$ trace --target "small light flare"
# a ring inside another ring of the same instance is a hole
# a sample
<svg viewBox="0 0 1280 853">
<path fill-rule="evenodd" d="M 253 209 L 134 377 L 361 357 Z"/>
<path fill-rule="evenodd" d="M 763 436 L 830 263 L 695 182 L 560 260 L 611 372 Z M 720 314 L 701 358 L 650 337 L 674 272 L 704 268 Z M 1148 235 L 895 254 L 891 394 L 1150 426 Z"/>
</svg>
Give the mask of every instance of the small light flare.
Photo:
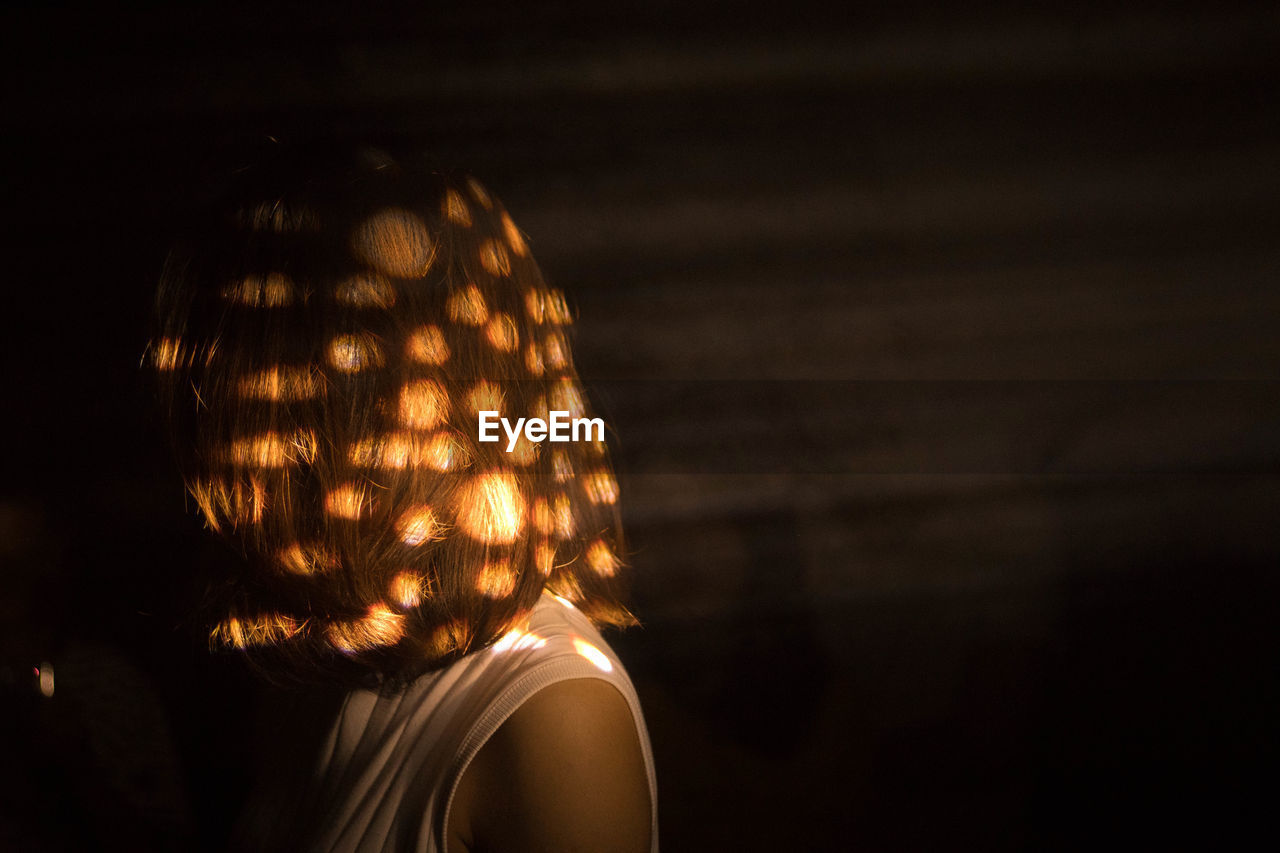
<svg viewBox="0 0 1280 853">
<path fill-rule="evenodd" d="M 509 256 L 505 247 L 497 241 L 492 239 L 482 242 L 479 252 L 479 257 L 481 264 L 485 271 L 494 276 L 506 276 L 510 274 L 511 268 Z"/>
<path fill-rule="evenodd" d="M 514 541 L 520 533 L 524 525 L 525 502 L 516 476 L 508 470 L 496 469 L 471 479 L 461 490 L 457 508 L 457 521 L 462 530 L 478 541 L 487 543 L 508 544 Z"/>
<path fill-rule="evenodd" d="M 358 520 L 365 511 L 369 502 L 368 494 L 355 483 L 346 483 L 328 492 L 325 503 L 327 514 L 349 520 Z"/>
<path fill-rule="evenodd" d="M 366 369 L 381 367 L 384 362 L 381 348 L 370 336 L 354 335 L 341 335 L 334 338 L 328 346 L 329 363 L 338 370 L 349 373 L 355 373 Z"/>
<path fill-rule="evenodd" d="M 162 337 L 153 342 L 150 354 L 152 364 L 155 369 L 163 371 L 175 370 L 185 359 L 182 343 L 178 338 Z"/>
<path fill-rule="evenodd" d="M 476 588 L 481 594 L 489 598 L 504 598 L 510 596 L 514 591 L 516 583 L 516 577 L 511 568 L 510 561 L 504 559 L 484 564 L 477 579 Z"/>
<path fill-rule="evenodd" d="M 618 488 L 616 480 L 607 469 L 601 468 L 587 474 L 582 481 L 583 488 L 587 496 L 593 503 L 611 505 L 616 503 L 618 498 Z"/>
<path fill-rule="evenodd" d="M 611 577 L 615 575 L 620 564 L 613 552 L 603 540 L 597 539 L 592 542 L 588 548 L 586 558 L 588 566 L 599 575 L 603 577 Z"/>
<path fill-rule="evenodd" d="M 445 194 L 442 204 L 443 214 L 447 220 L 456 225 L 463 227 L 470 227 L 472 223 L 470 211 L 460 193 L 450 188 Z"/>
<path fill-rule="evenodd" d="M 367 273 L 353 276 L 340 283 L 335 290 L 335 297 L 338 302 L 354 307 L 363 308 L 391 308 L 396 300 L 395 290 L 388 279 L 378 274 Z"/>
<path fill-rule="evenodd" d="M 222 290 L 222 297 L 249 307 L 282 307 L 293 303 L 295 296 L 295 286 L 288 276 L 279 272 L 272 272 L 265 275 L 250 275 L 226 285 Z"/>
<path fill-rule="evenodd" d="M 411 508 L 401 515 L 397 522 L 396 528 L 403 542 L 411 546 L 417 546 L 429 541 L 438 540 L 444 538 L 444 528 L 429 505 L 420 505 Z"/>
<path fill-rule="evenodd" d="M 427 325 L 419 328 L 412 333 L 407 340 L 406 353 L 410 360 L 420 363 L 434 365 L 442 365 L 450 358 L 450 350 L 440 329 L 434 325 Z"/>
<path fill-rule="evenodd" d="M 55 691 L 55 671 L 51 662 L 43 661 L 35 671 L 39 692 L 46 698 L 52 698 Z"/>
<path fill-rule="evenodd" d="M 448 395 L 436 381 L 429 380 L 415 380 L 408 382 L 402 387 L 399 398 L 399 420 L 405 426 L 412 429 L 429 429 L 440 423 L 445 417 L 448 407 Z"/>
<path fill-rule="evenodd" d="M 613 666 L 609 659 L 600 649 L 583 639 L 574 637 L 573 642 L 574 647 L 578 654 L 604 672 L 612 672 Z"/>
<path fill-rule="evenodd" d="M 515 628 L 503 635 L 490 649 L 492 654 L 538 649 L 544 647 L 547 643 L 547 639 L 534 632 Z"/>
<path fill-rule="evenodd" d="M 352 238 L 353 248 L 358 257 L 380 272 L 397 278 L 416 279 L 425 276 L 434 260 L 436 248 L 426 225 L 415 213 L 399 208 L 390 208 L 376 214 L 358 228 Z"/>
<path fill-rule="evenodd" d="M 446 310 L 452 322 L 473 326 L 481 326 L 488 320 L 488 309 L 482 294 L 476 284 L 470 284 L 465 288 L 455 292 L 450 296 L 446 304 Z"/>
<path fill-rule="evenodd" d="M 508 244 L 513 252 L 518 256 L 523 257 L 528 254 L 527 246 L 519 230 L 508 214 L 504 211 L 501 215 L 501 221 L 504 233 Z"/>
<path fill-rule="evenodd" d="M 238 386 L 241 396 L 248 399 L 262 399 L 283 402 L 288 402 L 314 398 L 319 395 L 323 387 L 322 376 L 311 366 L 286 366 L 276 365 L 242 377 Z"/>
<path fill-rule="evenodd" d="M 405 609 L 413 609 L 420 605 L 427 593 L 427 579 L 415 572 L 406 570 L 398 573 L 391 580 L 391 597 Z"/>
<path fill-rule="evenodd" d="M 493 347 L 501 352 L 513 352 L 518 346 L 519 336 L 514 320 L 508 313 L 498 313 L 493 315 L 485 329 L 485 333 L 489 342 Z"/>
</svg>

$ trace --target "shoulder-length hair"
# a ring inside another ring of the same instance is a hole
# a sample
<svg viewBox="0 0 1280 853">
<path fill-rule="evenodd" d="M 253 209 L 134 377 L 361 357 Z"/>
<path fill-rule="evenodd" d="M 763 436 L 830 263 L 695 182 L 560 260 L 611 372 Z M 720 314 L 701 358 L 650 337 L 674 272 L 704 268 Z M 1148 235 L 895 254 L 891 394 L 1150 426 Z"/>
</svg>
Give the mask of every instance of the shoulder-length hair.
<svg viewBox="0 0 1280 853">
<path fill-rule="evenodd" d="M 146 353 L 173 433 L 184 481 L 208 528 L 234 542 L 244 559 L 210 584 L 212 644 L 246 651 L 268 674 L 319 678 L 374 676 L 394 684 L 485 646 L 518 625 L 546 589 L 569 600 L 599 624 L 635 624 L 621 602 L 623 544 L 614 478 L 602 429 L 565 443 L 478 440 L 478 411 L 494 411 L 511 422 L 565 411 L 573 419 L 590 417 L 565 335 L 572 320 L 562 293 L 547 286 L 520 231 L 499 203 L 476 181 L 405 169 L 382 156 L 354 168 L 289 162 L 246 174 L 171 253 L 157 292 L 155 333 Z"/>
</svg>

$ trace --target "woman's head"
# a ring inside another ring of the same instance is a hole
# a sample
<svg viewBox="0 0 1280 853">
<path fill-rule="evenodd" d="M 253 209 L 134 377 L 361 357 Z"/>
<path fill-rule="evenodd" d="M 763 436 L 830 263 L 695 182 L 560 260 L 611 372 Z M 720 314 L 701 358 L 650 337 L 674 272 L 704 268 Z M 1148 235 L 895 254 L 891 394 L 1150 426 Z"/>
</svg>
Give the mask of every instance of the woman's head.
<svg viewBox="0 0 1280 853">
<path fill-rule="evenodd" d="M 210 588 L 218 611 L 212 641 L 250 652 L 270 669 L 295 674 L 373 673 L 406 678 L 491 642 L 517 624 L 546 588 L 570 600 L 599 623 L 626 624 L 633 620 L 619 602 L 621 537 L 616 486 L 604 441 L 491 443 L 478 441 L 478 411 L 493 410 L 511 421 L 561 411 L 587 416 L 565 333 L 571 320 L 562 294 L 546 286 L 521 234 L 501 205 L 473 180 L 456 181 L 366 155 L 352 166 L 331 158 L 290 159 L 288 154 L 266 168 L 248 170 L 171 255 L 157 295 L 157 330 L 149 351 L 188 487 L 209 528 L 235 542 L 246 558 Z"/>
</svg>

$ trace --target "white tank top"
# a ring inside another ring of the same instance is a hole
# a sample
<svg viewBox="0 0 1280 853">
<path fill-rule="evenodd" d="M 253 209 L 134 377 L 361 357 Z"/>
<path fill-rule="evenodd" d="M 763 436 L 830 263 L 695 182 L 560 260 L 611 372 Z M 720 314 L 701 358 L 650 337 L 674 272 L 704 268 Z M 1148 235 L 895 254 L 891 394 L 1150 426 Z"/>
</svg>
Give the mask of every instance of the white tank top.
<svg viewBox="0 0 1280 853">
<path fill-rule="evenodd" d="M 465 656 L 446 668 L 420 677 L 402 692 L 388 697 L 365 689 L 348 693 L 319 750 L 306 792 L 295 790 L 271 803 L 259 798 L 240 827 L 237 848 L 255 849 L 274 836 L 273 843 L 319 851 L 411 851 L 444 853 L 451 801 L 461 777 L 478 751 L 512 713 L 538 690 L 561 680 L 594 677 L 614 685 L 630 705 L 644 757 L 652 806 L 652 851 L 657 851 L 657 795 L 651 746 L 636 691 L 619 660 L 585 615 L 565 600 L 545 592 L 529 617 L 527 630 L 508 634 L 492 646 Z M 282 839 L 283 824 L 292 825 Z"/>
</svg>

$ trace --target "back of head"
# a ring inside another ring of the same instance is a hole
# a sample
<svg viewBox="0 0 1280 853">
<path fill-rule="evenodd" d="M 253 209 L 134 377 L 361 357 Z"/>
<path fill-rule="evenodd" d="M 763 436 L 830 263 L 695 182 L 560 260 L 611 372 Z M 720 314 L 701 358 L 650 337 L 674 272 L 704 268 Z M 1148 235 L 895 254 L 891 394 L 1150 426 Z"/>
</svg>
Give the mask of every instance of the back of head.
<svg viewBox="0 0 1280 853">
<path fill-rule="evenodd" d="M 634 622 L 619 600 L 621 538 L 615 482 L 602 436 L 567 443 L 478 441 L 478 411 L 495 411 L 512 422 L 557 411 L 589 417 L 566 337 L 571 318 L 562 294 L 546 286 L 520 232 L 500 204 L 474 181 L 404 167 L 373 151 L 348 156 L 282 151 L 272 162 L 244 171 L 170 256 L 157 296 L 157 329 L 148 352 L 189 492 L 210 528 L 235 543 L 245 558 L 225 577 L 212 579 L 213 643 L 245 650 L 272 673 L 329 678 L 372 674 L 399 681 L 486 645 L 519 623 L 546 589 L 569 599 L 600 625 Z"/>
</svg>

